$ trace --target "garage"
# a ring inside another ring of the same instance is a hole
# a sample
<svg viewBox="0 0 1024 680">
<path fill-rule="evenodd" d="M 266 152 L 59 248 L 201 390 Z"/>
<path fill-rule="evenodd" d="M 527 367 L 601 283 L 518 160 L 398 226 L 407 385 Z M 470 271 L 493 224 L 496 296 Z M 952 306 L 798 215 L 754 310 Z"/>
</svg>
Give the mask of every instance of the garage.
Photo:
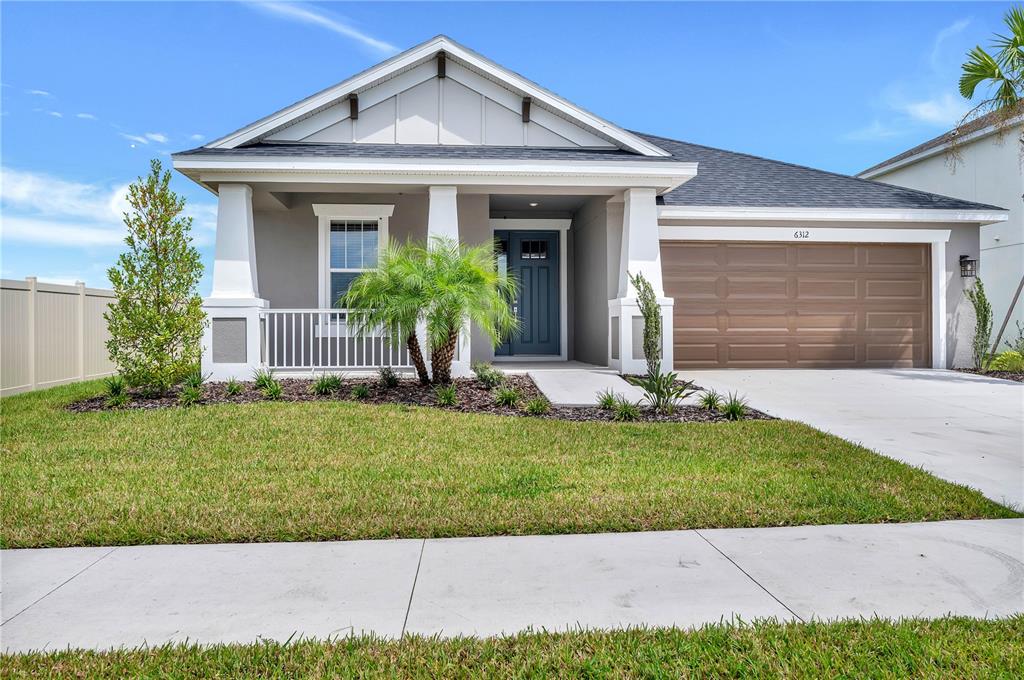
<svg viewBox="0 0 1024 680">
<path fill-rule="evenodd" d="M 931 365 L 931 318 L 930 251 L 926 243 L 803 243 L 684 241 L 661 241 L 661 251 L 665 293 L 674 299 L 673 323 L 674 361 L 675 368 L 781 368 L 926 367 Z"/>
</svg>

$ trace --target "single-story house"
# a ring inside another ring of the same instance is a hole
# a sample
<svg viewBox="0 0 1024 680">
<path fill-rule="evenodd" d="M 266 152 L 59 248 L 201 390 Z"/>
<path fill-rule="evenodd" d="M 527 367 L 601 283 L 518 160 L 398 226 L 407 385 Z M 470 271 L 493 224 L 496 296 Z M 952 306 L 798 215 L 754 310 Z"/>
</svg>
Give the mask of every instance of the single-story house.
<svg viewBox="0 0 1024 680">
<path fill-rule="evenodd" d="M 1008 208 L 1008 220 L 981 226 L 978 277 L 984 282 L 987 295 L 992 305 L 996 332 L 1006 318 L 1009 335 L 1016 336 L 1016 324 L 1024 325 L 1024 299 L 1018 298 L 1015 306 L 1010 309 L 1024 278 L 1024 164 L 1021 141 L 1024 130 L 1024 102 L 1005 119 L 997 111 L 977 118 L 962 126 L 953 149 L 954 132 L 950 131 L 926 141 L 859 173 L 859 177 Z"/>
<path fill-rule="evenodd" d="M 408 365 L 404 350 L 382 337 L 356 337 L 335 301 L 356 275 L 373 266 L 385 241 L 447 236 L 468 243 L 499 242 L 500 265 L 515 272 L 522 287 L 516 306 L 523 330 L 497 349 L 471 328 L 461 337 L 454 370 L 465 372 L 473 361 L 582 361 L 634 374 L 644 370 L 641 317 L 627 273 L 642 273 L 653 285 L 664 313 L 664 368 L 740 367 L 947 367 L 965 337 L 956 329 L 955 312 L 962 298 L 961 258 L 979 258 L 979 227 L 1008 219 L 1004 209 L 622 129 L 442 35 L 202 147 L 173 155 L 174 167 L 219 197 L 212 294 L 204 303 L 211 322 L 204 339 L 203 369 L 217 379 L 248 376 L 260 366 L 291 373 Z"/>
</svg>

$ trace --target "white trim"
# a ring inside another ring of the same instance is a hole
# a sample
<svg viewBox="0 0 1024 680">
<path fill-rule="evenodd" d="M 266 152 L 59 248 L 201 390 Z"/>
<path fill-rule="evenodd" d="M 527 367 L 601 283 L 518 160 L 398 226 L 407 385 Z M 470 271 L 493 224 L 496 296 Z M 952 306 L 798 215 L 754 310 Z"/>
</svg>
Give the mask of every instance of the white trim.
<svg viewBox="0 0 1024 680">
<path fill-rule="evenodd" d="M 394 210 L 394 205 L 378 204 L 313 204 L 313 211 L 318 219 L 318 264 L 317 273 L 318 307 L 322 309 L 334 307 L 329 300 L 330 292 L 329 242 L 330 224 L 332 220 L 361 220 L 376 219 L 378 223 L 378 251 L 382 252 L 387 247 L 389 232 L 389 220 Z"/>
<path fill-rule="evenodd" d="M 273 133 L 289 123 L 327 107 L 351 93 L 367 89 L 444 51 L 449 59 L 453 58 L 511 89 L 530 97 L 536 105 L 543 105 L 625 148 L 647 156 L 670 156 L 668 152 L 650 142 L 580 108 L 534 83 L 504 68 L 442 35 L 412 48 L 340 83 L 324 90 L 206 145 L 207 148 L 233 148 Z"/>
<path fill-rule="evenodd" d="M 951 230 L 935 229 L 864 229 L 818 228 L 802 229 L 789 227 L 699 227 L 661 226 L 660 231 L 660 240 L 711 241 L 751 241 L 807 243 L 835 242 L 848 243 L 930 243 L 932 342 L 932 368 L 946 368 L 946 278 L 945 245 L 951 236 Z"/>
<path fill-rule="evenodd" d="M 531 230 L 558 231 L 560 260 L 559 265 L 559 275 L 560 339 L 558 355 L 519 355 L 503 356 L 495 355 L 494 362 L 537 361 L 568 361 L 568 293 L 567 284 L 568 280 L 567 267 L 569 255 L 567 249 L 567 233 L 571 225 L 572 219 L 489 218 L 492 239 L 496 230 L 520 231 Z"/>
<path fill-rule="evenodd" d="M 870 180 L 897 170 L 904 167 L 946 152 L 950 146 L 950 141 L 945 141 L 915 154 L 895 162 L 889 162 L 858 173 L 856 177 Z M 1024 115 L 1007 120 L 1002 126 L 993 124 L 968 134 L 957 142 L 961 147 L 965 145 L 1001 132 L 1008 133 L 1015 127 L 1024 122 Z"/>
<path fill-rule="evenodd" d="M 985 224 L 1006 221 L 1009 217 L 1009 211 L 1003 210 L 916 209 L 833 208 L 767 207 L 672 206 L 658 206 L 659 219 L 729 219 L 754 220 L 844 221 L 889 222 L 967 222 Z"/>
</svg>

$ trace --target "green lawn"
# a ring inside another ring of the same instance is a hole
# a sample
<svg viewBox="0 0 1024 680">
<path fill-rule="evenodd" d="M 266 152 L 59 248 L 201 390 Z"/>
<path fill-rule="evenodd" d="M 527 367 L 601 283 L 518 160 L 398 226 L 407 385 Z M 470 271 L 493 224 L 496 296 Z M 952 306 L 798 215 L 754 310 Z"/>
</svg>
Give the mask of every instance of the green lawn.
<svg viewBox="0 0 1024 680">
<path fill-rule="evenodd" d="M 286 645 L 271 643 L 237 646 L 173 646 L 102 653 L 70 651 L 0 657 L 6 677 L 172 678 L 185 677 L 249 678 L 408 677 L 618 678 L 765 677 L 812 678 L 859 677 L 886 678 L 1020 678 L 1024 670 L 1024 616 L 1006 620 L 988 621 L 954 618 L 931 621 L 910 620 L 893 623 L 878 621 L 799 624 L 762 623 L 752 626 L 715 625 L 688 632 L 672 629 L 657 629 L 557 634 L 530 634 L 494 639 L 429 639 L 414 637 L 395 642 L 356 637 L 329 642 L 302 641 Z"/>
<path fill-rule="evenodd" d="M 345 402 L 261 403 L 144 411 L 69 414 L 62 405 L 100 390 L 95 382 L 3 399 L 0 535 L 3 547 L 25 547 L 199 542 L 277 541 L 554 533 L 1010 517 L 1017 514 L 972 492 L 803 425 L 782 421 L 700 424 L 631 424 L 585 423 L 453 413 L 430 408 L 382 407 Z"/>
</svg>

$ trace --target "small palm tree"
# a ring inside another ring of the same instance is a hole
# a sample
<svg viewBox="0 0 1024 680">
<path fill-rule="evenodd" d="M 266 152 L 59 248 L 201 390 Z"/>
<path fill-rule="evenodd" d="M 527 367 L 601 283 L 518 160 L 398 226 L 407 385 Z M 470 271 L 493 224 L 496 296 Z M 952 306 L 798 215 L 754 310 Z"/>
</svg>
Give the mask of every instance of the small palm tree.
<svg viewBox="0 0 1024 680">
<path fill-rule="evenodd" d="M 959 85 L 960 94 L 966 99 L 974 99 L 979 87 L 987 84 L 987 95 L 964 116 L 954 133 L 954 140 L 959 137 L 963 126 L 980 115 L 995 113 L 997 124 L 1004 124 L 1015 114 L 1024 95 L 1024 7 L 1016 6 L 1007 11 L 1004 20 L 1010 35 L 996 35 L 992 42 L 994 54 L 988 52 L 979 45 L 968 52 L 968 59 L 963 65 Z M 1024 145 L 1024 135 L 1021 140 Z"/>
<path fill-rule="evenodd" d="M 361 334 L 377 328 L 384 328 L 397 345 L 404 341 L 421 383 L 429 385 L 430 379 L 416 332 L 417 325 L 423 316 L 428 300 L 424 265 L 421 249 L 411 245 L 389 245 L 379 257 L 377 268 L 364 273 L 354 280 L 346 293 L 338 300 L 338 304 L 349 309 L 348 320 L 354 324 L 356 332 Z"/>
<path fill-rule="evenodd" d="M 499 274 L 494 245 L 464 246 L 449 238 L 434 238 L 422 252 L 426 270 L 424 275 L 427 303 L 424 315 L 430 345 L 434 383 L 445 384 L 451 382 L 451 367 L 460 332 L 470 321 L 486 334 L 495 345 L 519 328 L 509 302 L 516 297 L 517 286 L 514 278 Z"/>
</svg>

